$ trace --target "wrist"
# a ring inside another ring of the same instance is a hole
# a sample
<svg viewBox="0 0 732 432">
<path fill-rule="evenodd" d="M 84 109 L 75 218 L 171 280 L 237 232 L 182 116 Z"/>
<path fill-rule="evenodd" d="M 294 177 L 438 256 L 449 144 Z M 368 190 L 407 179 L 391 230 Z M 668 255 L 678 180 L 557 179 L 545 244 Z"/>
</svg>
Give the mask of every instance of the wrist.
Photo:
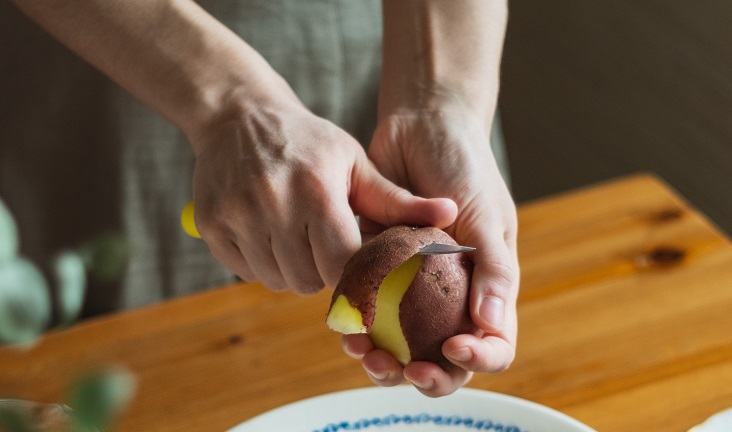
<svg viewBox="0 0 732 432">
<path fill-rule="evenodd" d="M 387 96 L 385 91 L 380 95 L 378 116 L 380 120 L 390 116 L 417 115 L 441 115 L 441 113 L 459 113 L 464 116 L 481 119 L 492 119 L 495 113 L 497 94 L 486 91 L 484 95 L 480 95 L 466 91 L 464 86 L 454 86 L 435 83 L 424 85 L 415 86 L 410 90 L 404 90 L 403 94 L 395 95 L 391 93 Z"/>
<path fill-rule="evenodd" d="M 492 118 L 497 100 L 499 79 L 499 67 L 507 14 L 505 0 L 462 0 L 458 2 L 419 0 L 384 0 L 384 41 L 382 75 L 379 100 L 379 117 L 390 115 L 401 110 L 436 109 L 449 102 Z"/>
<path fill-rule="evenodd" d="M 178 69 L 183 86 L 171 86 L 180 91 L 178 97 L 169 98 L 164 112 L 188 137 L 197 155 L 199 151 L 196 146 L 200 136 L 207 135 L 209 130 L 219 124 L 243 118 L 253 110 L 284 103 L 299 104 L 299 100 L 288 84 L 269 64 L 261 55 L 245 42 L 226 29 L 215 37 L 201 38 L 202 42 L 196 53 L 180 60 Z"/>
<path fill-rule="evenodd" d="M 187 136 L 196 156 L 202 152 L 201 143 L 209 141 L 202 138 L 209 137 L 218 128 L 225 124 L 236 122 L 246 122 L 247 118 L 262 112 L 281 111 L 296 108 L 303 108 L 302 104 L 291 88 L 283 78 L 265 64 L 264 70 L 244 72 L 230 80 L 219 80 L 212 82 L 210 86 L 204 86 L 197 92 L 202 96 L 187 111 L 191 113 L 189 121 L 180 123 L 179 126 Z"/>
</svg>

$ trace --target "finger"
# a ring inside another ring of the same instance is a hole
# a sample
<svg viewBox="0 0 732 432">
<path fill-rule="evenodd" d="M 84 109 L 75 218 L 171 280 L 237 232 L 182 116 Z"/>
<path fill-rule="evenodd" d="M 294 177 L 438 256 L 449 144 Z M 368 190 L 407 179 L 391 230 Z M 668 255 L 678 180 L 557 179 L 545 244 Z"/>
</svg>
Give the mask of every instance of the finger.
<svg viewBox="0 0 732 432">
<path fill-rule="evenodd" d="M 358 220 L 359 228 L 361 236 L 362 245 L 367 243 L 375 237 L 382 232 L 388 228 L 367 218 L 359 215 Z"/>
<path fill-rule="evenodd" d="M 308 233 L 314 261 L 320 275 L 327 286 L 333 287 L 337 285 L 347 261 L 361 247 L 361 238 L 357 221 L 351 209 L 348 205 L 347 200 L 343 199 L 339 202 L 332 202 L 330 213 L 315 215 L 316 222 L 308 226 Z"/>
<path fill-rule="evenodd" d="M 362 359 L 362 364 L 370 379 L 376 384 L 382 386 L 394 386 L 403 382 L 404 378 L 402 365 L 390 354 L 383 350 L 375 349 L 365 354 Z"/>
<path fill-rule="evenodd" d="M 254 274 L 256 279 L 268 288 L 275 291 L 287 290 L 288 286 L 283 277 L 278 264 L 273 255 L 271 241 L 268 234 L 259 233 L 257 237 L 244 239 L 245 238 L 237 238 L 237 244 L 251 270 Z"/>
<path fill-rule="evenodd" d="M 515 303 L 517 295 L 519 278 L 518 264 L 515 258 L 502 239 L 497 239 L 481 244 L 477 244 L 478 250 L 473 254 L 474 268 L 471 287 L 471 316 L 478 327 L 489 333 L 496 333 L 502 330 L 515 314 Z"/>
<path fill-rule="evenodd" d="M 325 286 L 316 266 L 306 229 L 303 227 L 301 231 L 291 231 L 283 237 L 274 238 L 272 242 L 272 252 L 287 287 L 295 293 L 306 295 L 315 293 L 321 290 Z"/>
<path fill-rule="evenodd" d="M 362 358 L 366 354 L 374 349 L 374 346 L 370 338 L 365 334 L 352 334 L 350 335 L 343 335 L 341 339 L 341 344 L 344 352 L 351 357 L 358 359 Z"/>
<path fill-rule="evenodd" d="M 459 335 L 449 339 L 443 344 L 442 351 L 446 358 L 461 368 L 469 371 L 478 372 L 493 373 L 500 372 L 508 368 L 514 359 L 515 355 L 515 347 L 504 338 L 489 335 L 479 338 L 472 335 Z"/>
<path fill-rule="evenodd" d="M 362 243 L 363 244 L 367 243 L 373 239 L 378 234 L 375 234 L 368 232 L 361 231 L 361 235 Z"/>
<path fill-rule="evenodd" d="M 226 237 L 222 236 L 214 237 L 210 236 L 203 238 L 207 245 L 212 256 L 230 271 L 239 276 L 242 280 L 249 281 L 257 280 L 249 266 L 238 247 L 233 241 Z"/>
<path fill-rule="evenodd" d="M 362 234 L 363 239 L 364 235 L 372 237 L 382 232 L 387 229 L 387 227 L 363 216 L 359 218 L 359 228 Z"/>
<path fill-rule="evenodd" d="M 446 372 L 434 363 L 424 362 L 412 362 L 405 367 L 403 373 L 406 379 L 408 380 L 423 394 L 430 397 L 439 397 L 449 395 L 467 383 L 472 377 L 472 372 L 467 371 L 459 368 L 452 368 Z"/>
<path fill-rule="evenodd" d="M 415 196 L 406 190 L 397 186 L 379 174 L 370 161 L 366 160 L 354 168 L 353 186 L 349 199 L 354 212 L 384 226 L 392 226 L 400 224 L 405 224 L 445 228 L 454 222 L 457 215 L 457 205 L 450 198 L 432 198 L 428 199 Z"/>
</svg>

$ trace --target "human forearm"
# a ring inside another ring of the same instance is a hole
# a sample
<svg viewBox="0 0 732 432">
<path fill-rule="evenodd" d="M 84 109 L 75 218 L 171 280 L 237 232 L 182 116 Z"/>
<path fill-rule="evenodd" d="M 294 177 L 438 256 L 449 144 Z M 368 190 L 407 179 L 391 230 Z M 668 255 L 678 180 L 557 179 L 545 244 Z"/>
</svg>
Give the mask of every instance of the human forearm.
<svg viewBox="0 0 732 432">
<path fill-rule="evenodd" d="M 397 384 L 406 378 L 422 393 L 434 397 L 452 393 L 469 380 L 473 372 L 499 372 L 510 364 L 515 354 L 516 334 L 515 302 L 518 289 L 519 274 L 515 243 L 516 231 L 515 206 L 498 169 L 488 138 L 498 97 L 499 67 L 507 14 L 506 0 L 384 0 L 384 56 L 379 101 L 379 121 L 368 151 L 369 158 L 386 177 L 421 197 L 447 197 L 454 201 L 458 209 L 457 218 L 446 230 L 458 243 L 477 247 L 470 257 L 474 264 L 471 282 L 470 315 L 483 333 L 481 337 L 465 334 L 448 339 L 442 346 L 442 352 L 456 367 L 445 371 L 434 364 L 419 362 L 402 365 L 355 334 L 344 338 L 344 347 L 351 355 L 362 356 L 362 365 L 377 384 L 388 386 Z"/>
<path fill-rule="evenodd" d="M 28 1 L 15 1 L 16 5 L 48 32 L 152 108 L 161 113 L 177 125 L 191 138 L 201 134 L 207 125 L 230 109 L 229 105 L 243 95 L 253 99 L 265 97 L 265 90 L 293 96 L 284 82 L 254 50 L 192 1 L 186 0 L 87 0 L 81 1 L 45 0 L 40 2 Z"/>
<path fill-rule="evenodd" d="M 383 0 L 384 18 L 384 45 L 382 78 L 379 107 L 379 117 L 391 114 L 401 108 L 428 108 L 432 102 L 446 95 L 456 96 L 476 110 L 492 117 L 497 97 L 499 67 L 507 16 L 506 0 Z"/>
</svg>

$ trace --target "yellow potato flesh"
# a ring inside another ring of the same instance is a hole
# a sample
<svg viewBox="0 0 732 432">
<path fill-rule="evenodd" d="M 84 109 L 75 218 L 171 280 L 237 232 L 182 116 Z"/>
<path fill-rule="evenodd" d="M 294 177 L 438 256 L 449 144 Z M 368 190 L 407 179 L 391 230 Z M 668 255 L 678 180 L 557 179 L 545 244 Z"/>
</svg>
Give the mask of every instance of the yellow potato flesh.
<svg viewBox="0 0 732 432">
<path fill-rule="evenodd" d="M 389 352 L 401 363 L 406 365 L 411 359 L 409 347 L 401 328 L 399 313 L 399 307 L 402 298 L 411 284 L 423 261 L 423 255 L 414 255 L 388 274 L 382 282 L 377 293 L 375 317 L 370 332 L 370 337 L 376 346 Z"/>
<path fill-rule="evenodd" d="M 365 333 L 366 329 L 362 322 L 362 316 L 359 310 L 351 306 L 344 295 L 339 295 L 334 302 L 327 316 L 326 323 L 332 330 L 345 334 Z"/>
</svg>

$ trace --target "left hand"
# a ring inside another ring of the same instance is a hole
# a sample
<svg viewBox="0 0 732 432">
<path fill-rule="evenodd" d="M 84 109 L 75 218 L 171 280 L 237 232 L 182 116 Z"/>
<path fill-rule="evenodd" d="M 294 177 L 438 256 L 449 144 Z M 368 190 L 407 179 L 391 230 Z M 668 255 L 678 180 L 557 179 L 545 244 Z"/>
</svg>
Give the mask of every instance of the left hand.
<svg viewBox="0 0 732 432">
<path fill-rule="evenodd" d="M 375 348 L 366 334 L 343 336 L 343 351 L 362 360 L 363 367 L 374 382 L 385 387 L 399 384 L 406 378 L 423 394 L 434 397 L 450 394 L 469 381 L 474 372 L 498 372 L 507 368 L 514 358 L 517 332 L 516 302 L 519 283 L 519 269 L 516 248 L 517 221 L 514 203 L 499 171 L 489 143 L 489 128 L 482 117 L 457 104 L 443 104 L 432 110 L 404 110 L 382 118 L 379 123 L 369 150 L 369 157 L 385 177 L 418 196 L 451 198 L 458 206 L 458 216 L 454 223 L 444 229 L 460 244 L 478 248 L 470 254 L 474 264 L 470 298 L 470 315 L 481 331 L 480 337 L 466 334 L 454 336 L 443 344 L 442 353 L 457 366 L 446 372 L 434 363 L 414 361 L 403 367 L 390 354 Z M 385 228 L 362 218 L 362 230 L 375 233 Z"/>
</svg>

